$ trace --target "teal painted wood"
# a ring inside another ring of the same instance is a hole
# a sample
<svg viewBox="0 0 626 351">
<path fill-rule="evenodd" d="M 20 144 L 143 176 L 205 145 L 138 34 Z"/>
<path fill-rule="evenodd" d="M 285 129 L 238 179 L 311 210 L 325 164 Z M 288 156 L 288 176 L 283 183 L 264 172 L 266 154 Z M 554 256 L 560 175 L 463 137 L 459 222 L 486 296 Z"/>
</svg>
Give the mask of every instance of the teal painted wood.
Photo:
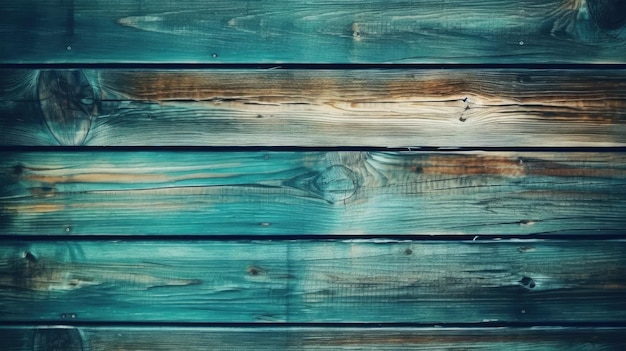
<svg viewBox="0 0 626 351">
<path fill-rule="evenodd" d="M 130 146 L 188 145 L 203 146 L 378 146 L 382 147 L 447 146 L 455 147 L 614 146 L 626 146 L 626 70 L 532 70 L 528 69 L 424 70 L 406 69 L 366 70 L 286 70 L 219 69 L 206 70 L 2 70 L 0 81 L 0 145 L 53 145 Z M 62 103 L 69 100 L 72 108 L 63 110 Z"/>
<path fill-rule="evenodd" d="M 54 62 L 203 62 L 207 63 L 276 62 L 323 62 L 336 63 L 369 62 L 465 63 L 612 62 L 624 63 L 626 32 L 624 3 L 619 0 L 566 0 L 498 1 L 486 0 L 471 2 L 456 0 L 444 2 L 433 0 L 306 1 L 217 1 L 195 0 L 182 2 L 130 0 L 120 1 L 65 0 L 53 1 L 33 1 L 11 0 L 2 2 L 3 25 L 0 29 L 0 63 L 27 62 L 31 63 Z"/>
<path fill-rule="evenodd" d="M 51 151 L 47 152 L 3 152 L 0 159 L 2 232 L 8 234 L 139 234 L 297 235 L 302 234 L 470 234 L 522 235 L 542 233 L 561 234 L 622 234 L 626 219 L 626 155 L 622 153 L 453 152 L 294 152 L 108 151 L 94 152 Z"/>
<path fill-rule="evenodd" d="M 152 350 L 156 351 L 185 350 L 282 350 L 424 350 L 443 349 L 488 350 L 498 351 L 504 349 L 525 351 L 572 350 L 622 350 L 626 345 L 623 336 L 626 331 L 622 328 L 474 328 L 335 328 L 306 327 L 296 328 L 275 326 L 250 328 L 212 328 L 190 327 L 186 328 L 164 327 L 98 327 L 75 328 L 67 327 L 0 327 L 0 345 L 6 351 L 52 350 L 52 346 L 62 347 L 64 351 Z"/>
<path fill-rule="evenodd" d="M 338 322 L 479 323 L 483 322 L 514 323 L 591 323 L 623 321 L 626 316 L 626 279 L 622 273 L 626 265 L 626 241 L 487 241 L 447 242 L 370 240 L 306 241 L 112 241 L 74 242 L 69 236 L 67 241 L 6 243 L 0 249 L 0 296 L 4 302 L 0 307 L 0 321 L 38 321 L 42 323 L 119 322 Z"/>
<path fill-rule="evenodd" d="M 562 328 L 558 325 L 622 325 L 626 317 L 625 285 L 626 241 L 481 241 L 481 235 L 578 234 L 621 235 L 626 223 L 626 161 L 624 153 L 515 153 L 249 152 L 92 151 L 0 152 L 0 235 L 62 235 L 61 240 L 3 241 L 0 250 L 0 348 L 10 350 L 247 349 L 550 349 L 625 348 L 622 328 Z M 354 146 L 624 146 L 625 74 L 622 70 L 466 70 L 251 70 L 37 70 L 5 69 L 0 72 L 0 145 Z M 626 2 L 619 0 L 443 1 L 199 1 L 8 0 L 0 4 L 0 64 L 87 63 L 274 63 L 278 69 L 282 63 L 514 63 L 626 63 Z M 548 328 L 340 328 L 342 322 L 504 325 L 552 325 Z M 349 234 L 472 234 L 477 241 L 428 241 L 350 240 Z M 258 235 L 259 241 L 176 240 L 176 234 Z M 171 322 L 259 323 L 247 328 L 173 328 Z M 73 234 L 147 235 L 144 241 L 96 241 Z M 346 240 L 306 241 L 299 234 L 343 234 Z M 265 234 L 284 236 L 285 240 L 263 240 Z M 303 323 L 301 328 L 289 328 L 281 322 Z M 168 241 L 155 241 L 160 234 L 168 234 Z"/>
</svg>

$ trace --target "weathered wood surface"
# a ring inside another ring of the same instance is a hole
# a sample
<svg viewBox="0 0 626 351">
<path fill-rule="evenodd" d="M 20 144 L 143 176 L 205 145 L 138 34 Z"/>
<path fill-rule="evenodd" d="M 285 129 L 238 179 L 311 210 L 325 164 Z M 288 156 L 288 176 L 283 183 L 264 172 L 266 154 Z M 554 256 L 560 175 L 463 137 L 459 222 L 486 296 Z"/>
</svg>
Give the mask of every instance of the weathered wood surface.
<svg viewBox="0 0 626 351">
<path fill-rule="evenodd" d="M 626 221 L 626 154 L 613 152 L 550 153 L 530 152 L 213 152 L 199 151 L 50 151 L 2 152 L 0 158 L 2 232 L 9 234 L 234 234 L 287 235 L 310 234 L 475 234 L 515 235 L 544 233 L 561 234 L 622 234 Z"/>
<path fill-rule="evenodd" d="M 83 328 L 61 327 L 2 327 L 0 331 L 0 343 L 4 351 L 35 351 L 53 350 L 76 351 L 111 351 L 144 350 L 164 351 L 177 350 L 268 350 L 448 350 L 490 350 L 499 351 L 503 349 L 524 351 L 571 350 L 622 350 L 626 345 L 623 336 L 626 331 L 622 328 L 467 328 L 374 328 L 298 327 L 215 328 L 191 327 L 182 328 L 170 327 L 87 327 Z"/>
<path fill-rule="evenodd" d="M 472 62 L 476 63 L 563 62 L 625 62 L 626 34 L 626 6 L 622 0 L 483 0 L 471 2 L 460 0 L 407 0 L 259 1 L 188 0 L 183 2 L 131 0 L 120 1 L 70 0 L 4 0 L 0 6 L 3 24 L 0 28 L 0 63 L 27 62 L 210 62 L 296 62 L 326 62 L 335 63 L 358 62 L 400 62 L 441 63 Z"/>
<path fill-rule="evenodd" d="M 0 145 L 128 145 L 281 146 L 379 146 L 386 147 L 429 146 L 475 147 L 480 146 L 626 146 L 626 70 L 453 69 L 285 70 L 222 69 L 204 70 L 4 70 L 0 83 Z"/>
<path fill-rule="evenodd" d="M 518 240 L 445 242 L 372 240 L 282 241 L 116 241 L 74 242 L 69 239 L 64 242 L 4 242 L 0 250 L 0 321 L 77 322 L 283 322 L 336 322 L 484 323 L 576 323 L 621 322 L 626 316 L 626 278 L 623 273 L 626 263 L 626 241 L 540 241 Z"/>
</svg>

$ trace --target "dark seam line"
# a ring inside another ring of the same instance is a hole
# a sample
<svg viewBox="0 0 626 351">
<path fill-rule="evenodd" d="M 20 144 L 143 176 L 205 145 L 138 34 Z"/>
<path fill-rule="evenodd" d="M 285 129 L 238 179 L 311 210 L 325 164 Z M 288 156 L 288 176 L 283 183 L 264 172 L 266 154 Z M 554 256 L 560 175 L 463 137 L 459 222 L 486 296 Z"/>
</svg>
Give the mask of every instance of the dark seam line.
<svg viewBox="0 0 626 351">
<path fill-rule="evenodd" d="M 358 64 L 348 63 L 246 63 L 149 63 L 144 62 L 128 63 L 112 62 L 90 63 L 79 62 L 71 63 L 6 63 L 0 63 L 0 69 L 167 69 L 191 69 L 257 69 L 290 70 L 374 70 L 401 70 L 412 69 L 416 70 L 465 69 L 526 69 L 591 70 L 626 70 L 626 63 L 500 63 L 460 63 L 456 64 L 446 63 L 365 63 Z"/>
<path fill-rule="evenodd" d="M 24 235 L 20 234 L 14 235 L 0 235 L 0 242 L 17 242 L 76 241 L 84 242 L 99 241 L 157 242 L 162 241 L 226 241 L 230 242 L 241 241 L 261 242 L 266 241 L 335 241 L 368 240 L 413 241 L 438 242 L 481 243 L 489 242 L 532 241 L 540 240 L 561 241 L 626 241 L 626 234 L 552 234 L 500 235 L 483 235 L 479 234 L 473 235 L 392 235 L 387 234 L 371 235 L 348 235 L 306 234 L 300 235 L 296 234 L 270 235 L 217 235 L 201 234 L 195 235 L 191 234 L 177 235 L 173 234 L 155 235 L 104 234 L 86 235 Z"/>
<path fill-rule="evenodd" d="M 521 328 L 544 327 L 579 328 L 626 328 L 626 321 L 602 321 L 582 322 L 560 321 L 518 322 L 487 322 L 465 323 L 384 323 L 364 322 L 328 323 L 314 322 L 310 323 L 278 322 L 269 323 L 261 322 L 257 323 L 249 322 L 171 322 L 149 321 L 87 321 L 65 320 L 49 321 L 34 320 L 30 321 L 0 321 L 0 327 L 15 327 L 22 326 L 45 327 L 63 326 L 82 327 L 176 327 L 203 328 L 300 328 L 304 327 L 319 328 L 378 328 L 382 329 L 387 328 Z"/>
<path fill-rule="evenodd" d="M 395 147 L 359 146 L 319 147 L 285 146 L 157 146 L 50 146 L 0 145 L 0 152 L 107 152 L 111 151 L 118 152 L 125 152 L 148 151 L 154 152 L 173 151 L 198 152 L 321 152 L 342 152 L 351 151 L 374 152 L 445 152 L 483 151 L 490 152 L 498 151 L 507 152 L 560 152 L 565 153 L 588 152 L 600 153 L 605 152 L 626 152 L 626 146 L 612 147 L 465 147 L 443 146 L 417 146 Z"/>
</svg>

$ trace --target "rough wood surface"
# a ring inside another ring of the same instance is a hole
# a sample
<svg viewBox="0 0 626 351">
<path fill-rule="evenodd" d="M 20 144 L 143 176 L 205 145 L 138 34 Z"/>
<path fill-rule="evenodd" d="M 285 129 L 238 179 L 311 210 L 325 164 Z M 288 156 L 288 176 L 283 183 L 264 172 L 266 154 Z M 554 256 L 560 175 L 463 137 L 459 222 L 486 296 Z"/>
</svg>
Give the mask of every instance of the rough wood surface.
<svg viewBox="0 0 626 351">
<path fill-rule="evenodd" d="M 560 62 L 625 62 L 626 35 L 625 6 L 623 0 L 483 0 L 471 2 L 460 0 L 375 0 L 253 1 L 189 0 L 185 2 L 132 0 L 117 1 L 93 0 L 68 0 L 44 1 L 4 0 L 0 6 L 4 24 L 0 28 L 0 62 L 207 62 L 211 63 L 226 62 L 326 62 L 335 63 L 358 62 L 403 62 L 438 63 L 475 62 L 479 63 Z"/>
<path fill-rule="evenodd" d="M 184 70 L 104 70 L 4 70 L 0 79 L 0 145 L 78 145 L 107 146 L 116 145 L 293 146 L 375 146 L 388 147 L 429 146 L 474 147 L 557 146 L 626 146 L 626 70 L 461 69 L 311 70 L 291 69 L 264 70 L 242 69 Z"/>
<path fill-rule="evenodd" d="M 622 328 L 469 328 L 371 328 L 301 327 L 297 328 L 283 327 L 230 328 L 174 327 L 91 327 L 80 328 L 64 327 L 34 327 L 0 327 L 0 343 L 5 351 L 35 351 L 53 350 L 76 351 L 116 351 L 139 350 L 169 351 L 174 349 L 183 351 L 214 350 L 432 350 L 436 349 L 489 350 L 499 351 L 503 349 L 526 351 L 571 350 L 622 350 L 626 345 L 623 336 L 626 331 Z"/>
<path fill-rule="evenodd" d="M 34 321 L 58 323 L 101 322 L 337 322 L 479 323 L 484 322 L 515 323 L 586 323 L 623 321 L 626 316 L 626 279 L 623 274 L 626 263 L 626 241 L 546 241 L 518 240 L 446 242 L 373 240 L 283 241 L 113 241 L 76 242 L 69 237 L 67 241 L 49 242 L 5 242 L 0 249 L 0 321 Z"/>
<path fill-rule="evenodd" d="M 624 323 L 626 316 L 626 240 L 626 153 L 614 149 L 572 153 L 564 147 L 626 147 L 626 1 L 622 0 L 313 0 L 309 1 L 199 0 L 7 0 L 0 2 L 0 347 L 6 351 L 225 350 L 392 350 L 475 349 L 479 350 L 626 349 Z M 560 147 L 555 152 L 410 152 L 419 146 L 452 148 L 461 147 Z M 363 152 L 275 152 L 253 151 L 265 146 L 349 147 Z M 158 146 L 254 146 L 241 152 L 222 152 L 217 149 L 165 149 Z M 406 148 L 409 152 L 367 152 L 362 147 Z M 53 146 L 126 146 L 121 149 L 47 148 Z"/>
<path fill-rule="evenodd" d="M 1 231 L 8 234 L 232 234 L 287 235 L 310 234 L 477 234 L 518 235 L 542 233 L 563 234 L 622 234 L 626 219 L 626 155 L 622 153 L 454 152 L 311 152 L 90 151 L 31 152 L 1 153 L 0 174 Z"/>
</svg>

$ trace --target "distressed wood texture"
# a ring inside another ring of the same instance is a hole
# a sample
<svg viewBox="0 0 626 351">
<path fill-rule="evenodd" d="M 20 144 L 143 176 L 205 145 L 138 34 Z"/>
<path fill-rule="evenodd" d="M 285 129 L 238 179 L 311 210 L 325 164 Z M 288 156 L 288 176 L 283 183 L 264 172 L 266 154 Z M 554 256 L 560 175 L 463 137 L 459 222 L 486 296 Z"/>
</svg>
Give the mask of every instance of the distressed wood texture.
<svg viewBox="0 0 626 351">
<path fill-rule="evenodd" d="M 183 351 L 218 350 L 429 350 L 490 350 L 499 351 L 503 349 L 526 351 L 571 350 L 623 350 L 626 345 L 623 336 L 626 330 L 622 328 L 541 328 L 387 328 L 336 328 L 305 327 L 295 328 L 275 326 L 250 328 L 152 327 L 87 327 L 83 328 L 55 327 L 26 328 L 22 327 L 4 327 L 0 329 L 0 343 L 5 351 L 59 350 L 70 351 L 116 351 L 139 350 L 169 351 L 174 349 Z"/>
<path fill-rule="evenodd" d="M 544 233 L 561 234 L 622 234 L 626 219 L 626 154 L 610 152 L 596 153 L 482 152 L 220 152 L 163 151 L 63 151 L 2 153 L 0 157 L 2 232 L 9 234 L 265 234 L 277 235 L 320 234 L 482 234 L 513 235 Z"/>
<path fill-rule="evenodd" d="M 0 85 L 0 144 L 5 145 L 78 145 L 107 146 L 115 145 L 292 146 L 379 146 L 383 147 L 434 146 L 470 147 L 513 146 L 626 146 L 626 70 L 434 69 L 304 70 L 296 69 L 282 70 L 223 69 L 203 70 L 104 70 L 4 70 Z"/>
<path fill-rule="evenodd" d="M 85 321 L 115 323 L 134 322 L 293 322 L 344 323 L 348 322 L 471 323 L 496 322 L 506 324 L 517 323 L 540 324 L 621 322 L 626 316 L 626 277 L 623 273 L 626 266 L 626 241 L 543 241 L 521 240 L 437 242 L 431 241 L 349 240 L 308 241 L 300 240 L 272 241 L 120 241 L 75 242 L 69 240 L 62 242 L 5 242 L 0 249 L 0 320 L 7 322 L 78 323 Z"/>
<path fill-rule="evenodd" d="M 478 63 L 561 62 L 625 62 L 626 34 L 626 4 L 621 0 L 484 0 L 469 2 L 462 0 L 374 0 L 254 1 L 188 0 L 183 2 L 131 0 L 120 1 L 70 0 L 4 0 L 0 6 L 3 24 L 0 28 L 0 63 L 27 62 L 31 63 L 50 62 L 216 62 L 238 63 L 243 62 L 324 62 L 337 63 L 360 62 Z"/>
</svg>

